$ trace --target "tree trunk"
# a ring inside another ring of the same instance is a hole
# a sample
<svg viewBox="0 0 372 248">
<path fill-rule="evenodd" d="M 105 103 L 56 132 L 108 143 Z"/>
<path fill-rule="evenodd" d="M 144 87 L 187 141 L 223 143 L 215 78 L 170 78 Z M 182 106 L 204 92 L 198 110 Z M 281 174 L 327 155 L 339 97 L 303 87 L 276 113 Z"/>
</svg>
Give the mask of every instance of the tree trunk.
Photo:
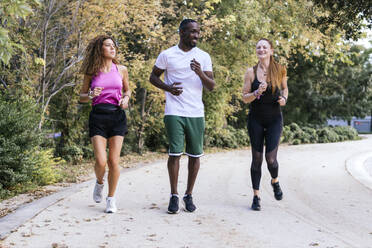
<svg viewBox="0 0 372 248">
<path fill-rule="evenodd" d="M 141 125 L 138 130 L 138 145 L 137 149 L 139 154 L 142 154 L 143 150 L 144 142 L 144 138 L 143 134 L 144 130 L 144 124 L 146 117 L 145 107 L 147 95 L 147 89 L 143 88 L 143 93 L 141 99 Z"/>
</svg>

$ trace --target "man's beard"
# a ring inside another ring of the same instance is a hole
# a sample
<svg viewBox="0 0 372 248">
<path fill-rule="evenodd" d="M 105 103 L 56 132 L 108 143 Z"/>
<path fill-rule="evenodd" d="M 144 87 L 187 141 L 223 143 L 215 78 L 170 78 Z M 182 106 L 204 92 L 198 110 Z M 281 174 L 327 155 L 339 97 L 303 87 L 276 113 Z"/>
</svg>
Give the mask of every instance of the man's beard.
<svg viewBox="0 0 372 248">
<path fill-rule="evenodd" d="M 191 48 L 193 48 L 197 46 L 197 45 L 196 41 L 194 44 L 191 40 L 189 43 L 188 41 L 188 46 Z"/>
</svg>

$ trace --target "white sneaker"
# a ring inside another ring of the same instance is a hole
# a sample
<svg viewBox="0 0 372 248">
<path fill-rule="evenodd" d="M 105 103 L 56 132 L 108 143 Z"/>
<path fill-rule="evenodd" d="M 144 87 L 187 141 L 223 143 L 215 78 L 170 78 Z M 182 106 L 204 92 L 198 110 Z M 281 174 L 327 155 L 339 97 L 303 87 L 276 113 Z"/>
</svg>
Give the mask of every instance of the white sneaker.
<svg viewBox="0 0 372 248">
<path fill-rule="evenodd" d="M 106 200 L 106 208 L 105 212 L 108 213 L 115 213 L 117 211 L 116 202 L 115 198 L 113 197 L 107 197 Z"/>
<path fill-rule="evenodd" d="M 97 181 L 94 188 L 93 197 L 93 199 L 96 203 L 100 203 L 102 200 L 102 192 L 104 185 L 105 184 L 99 184 Z"/>
</svg>

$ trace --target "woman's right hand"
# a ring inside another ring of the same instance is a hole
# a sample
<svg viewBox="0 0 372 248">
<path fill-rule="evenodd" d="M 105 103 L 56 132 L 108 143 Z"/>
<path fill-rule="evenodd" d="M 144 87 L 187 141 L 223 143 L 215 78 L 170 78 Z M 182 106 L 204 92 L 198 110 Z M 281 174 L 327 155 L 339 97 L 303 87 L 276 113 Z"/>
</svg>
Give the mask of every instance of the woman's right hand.
<svg viewBox="0 0 372 248">
<path fill-rule="evenodd" d="M 104 88 L 102 87 L 96 87 L 90 92 L 90 96 L 94 98 L 95 97 L 99 96 Z"/>
<path fill-rule="evenodd" d="M 267 85 L 267 82 L 261 82 L 258 88 L 258 92 L 260 95 L 264 92 L 266 91 L 268 83 Z"/>
</svg>

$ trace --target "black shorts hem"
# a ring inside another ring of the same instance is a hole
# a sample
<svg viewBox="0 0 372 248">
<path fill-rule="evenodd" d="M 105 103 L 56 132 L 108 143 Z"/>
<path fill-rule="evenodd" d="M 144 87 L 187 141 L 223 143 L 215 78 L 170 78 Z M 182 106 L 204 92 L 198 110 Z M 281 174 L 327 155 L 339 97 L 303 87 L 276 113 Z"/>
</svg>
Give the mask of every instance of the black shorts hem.
<svg viewBox="0 0 372 248">
<path fill-rule="evenodd" d="M 107 139 L 114 136 L 125 136 L 128 132 L 127 122 L 126 117 L 125 111 L 123 110 L 116 111 L 104 113 L 97 113 L 93 110 L 90 114 L 89 119 L 89 137 L 91 138 L 97 135 L 101 136 Z"/>
<path fill-rule="evenodd" d="M 96 133 L 98 134 L 93 134 L 91 135 L 90 133 L 89 137 L 91 138 L 95 136 L 100 136 L 104 138 L 108 139 L 107 135 L 101 134 Z"/>
<path fill-rule="evenodd" d="M 108 135 L 100 134 L 96 133 L 98 134 L 89 135 L 90 139 L 91 138 L 95 136 L 100 136 L 105 138 L 108 139 L 115 136 L 120 136 L 124 137 L 126 136 L 128 132 L 124 134 L 116 134 Z"/>
</svg>

